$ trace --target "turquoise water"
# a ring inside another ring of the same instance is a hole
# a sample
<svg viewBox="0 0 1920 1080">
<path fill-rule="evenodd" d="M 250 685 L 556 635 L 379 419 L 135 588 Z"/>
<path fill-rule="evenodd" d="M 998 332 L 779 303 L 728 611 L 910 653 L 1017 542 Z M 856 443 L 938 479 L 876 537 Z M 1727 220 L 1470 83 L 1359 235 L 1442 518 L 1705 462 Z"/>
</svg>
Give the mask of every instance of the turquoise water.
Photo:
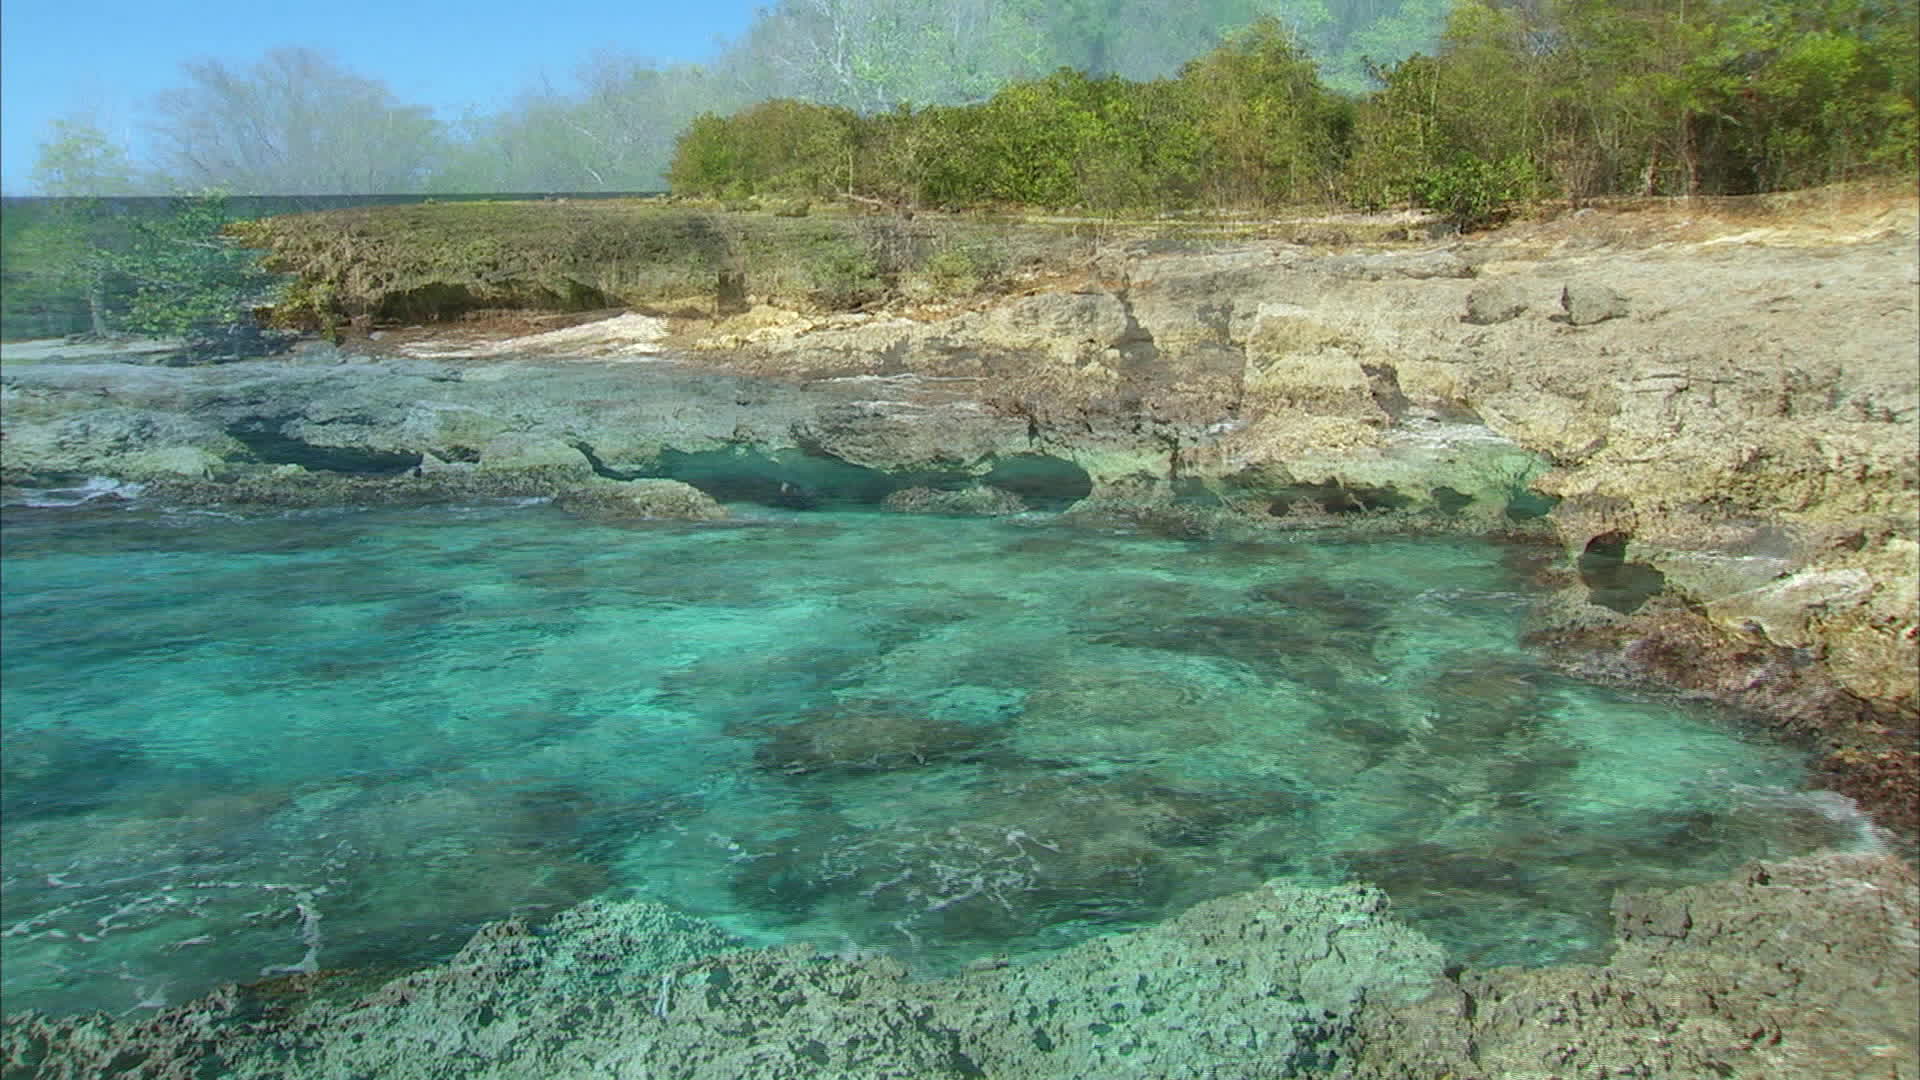
<svg viewBox="0 0 1920 1080">
<path fill-rule="evenodd" d="M 8 510 L 5 539 L 2 950 L 6 1009 L 146 1009 L 277 970 L 402 967 L 448 956 L 478 924 L 516 912 L 536 917 L 612 889 L 665 900 L 752 940 L 893 951 L 924 972 L 990 953 L 1021 954 L 1139 925 L 1267 879 L 1375 881 L 1463 963 L 1536 963 L 1601 956 L 1613 889 L 1706 880 L 1749 858 L 1854 843 L 1861 827 L 1832 796 L 1800 793 L 1801 757 L 1744 736 L 1732 718 L 1674 700 L 1584 684 L 1553 674 L 1521 647 L 1527 552 L 1469 540 L 1193 542 L 1070 528 L 1040 516 L 992 521 L 742 508 L 746 520 L 713 526 L 586 524 L 541 504 L 250 517 L 124 509 Z"/>
</svg>

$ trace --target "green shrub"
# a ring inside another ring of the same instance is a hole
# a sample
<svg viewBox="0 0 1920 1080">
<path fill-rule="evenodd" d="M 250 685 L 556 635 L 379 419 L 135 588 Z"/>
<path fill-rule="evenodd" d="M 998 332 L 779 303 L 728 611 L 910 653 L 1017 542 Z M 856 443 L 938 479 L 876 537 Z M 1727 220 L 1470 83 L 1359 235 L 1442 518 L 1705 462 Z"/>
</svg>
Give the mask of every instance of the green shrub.
<svg viewBox="0 0 1920 1080">
<path fill-rule="evenodd" d="M 1496 163 L 1472 156 L 1461 156 L 1450 165 L 1431 172 L 1416 183 L 1416 193 L 1419 203 L 1444 214 L 1463 229 L 1477 228 L 1503 220 L 1516 205 L 1536 194 L 1536 179 L 1531 165 L 1525 158 L 1513 157 Z"/>
</svg>

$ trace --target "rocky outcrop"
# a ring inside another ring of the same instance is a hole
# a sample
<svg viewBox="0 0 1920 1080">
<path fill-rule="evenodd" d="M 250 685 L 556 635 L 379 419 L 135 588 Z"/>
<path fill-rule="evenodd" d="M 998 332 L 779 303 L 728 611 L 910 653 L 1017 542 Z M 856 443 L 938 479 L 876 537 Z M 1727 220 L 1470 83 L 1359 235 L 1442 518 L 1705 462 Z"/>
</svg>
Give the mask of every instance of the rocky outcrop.
<svg viewBox="0 0 1920 1080">
<path fill-rule="evenodd" d="M 1490 325 L 1511 320 L 1527 311 L 1528 301 L 1524 287 L 1514 281 L 1496 281 L 1476 288 L 1467 296 L 1467 310 L 1464 320 L 1475 325 Z"/>
<path fill-rule="evenodd" d="M 585 517 L 610 521 L 642 519 L 663 519 L 711 521 L 727 518 L 727 511 L 711 497 L 688 484 L 666 479 L 640 479 L 627 481 L 612 481 L 572 488 L 561 494 L 556 503 L 562 508 Z"/>
<path fill-rule="evenodd" d="M 746 498 L 838 489 L 869 493 L 872 500 L 911 486 L 964 488 L 1008 458 L 1031 456 L 1026 424 L 945 394 L 855 381 L 809 385 L 673 369 L 645 373 L 614 363 L 394 359 L 344 354 L 320 344 L 287 361 L 189 369 L 99 363 L 8 366 L 5 373 L 4 479 L 16 487 L 40 487 L 94 475 L 158 481 L 154 496 L 217 501 L 223 486 L 234 502 L 315 505 L 350 489 L 356 501 L 396 501 L 500 495 L 557 495 L 581 487 L 588 502 L 598 482 L 686 479 L 726 498 Z"/>
<path fill-rule="evenodd" d="M 1608 964 L 1463 972 L 1445 979 L 1431 998 L 1413 1006 L 1372 1003 L 1359 1026 L 1365 1051 L 1341 1074 L 1351 1080 L 1422 1080 L 1447 1075 L 1468 1080 L 1526 1076 L 1684 1078 L 1751 1075 L 1782 1078 L 1913 1077 L 1920 1050 L 1920 894 L 1912 867 L 1895 858 L 1834 855 L 1755 865 L 1733 881 L 1660 893 L 1625 893 L 1615 899 L 1616 951 Z"/>
<path fill-rule="evenodd" d="M 1564 287 L 1560 299 L 1569 325 L 1586 326 L 1616 318 L 1624 317 L 1630 312 L 1626 299 L 1606 286 L 1585 282 L 1575 282 Z"/>
<path fill-rule="evenodd" d="M 896 319 L 760 339 L 727 363 L 748 371 L 797 374 L 829 362 L 836 375 L 975 379 L 990 407 L 1027 421 L 1035 445 L 1080 464 L 1095 486 L 1083 510 L 1101 518 L 1161 522 L 1193 516 L 1175 493 L 1205 491 L 1256 515 L 1455 514 L 1491 527 L 1549 509 L 1566 568 L 1539 639 L 1592 675 L 1662 681 L 1755 705 L 1825 753 L 1842 788 L 1904 827 L 1920 784 L 1920 594 L 1920 383 L 1912 360 L 1917 318 L 1914 207 L 1901 202 L 1842 236 L 1768 228 L 1684 233 L 1685 243 L 1656 242 L 1659 229 L 1590 212 L 1432 250 L 1333 256 L 1281 245 L 1205 255 L 1110 254 L 1080 294 L 1031 296 L 992 311 L 926 324 Z"/>
<path fill-rule="evenodd" d="M 108 1062 L 141 1061 L 142 1075 L 375 1075 L 391 1078 L 566 1078 L 621 1074 L 724 1080 L 739 1078 L 1030 1077 L 1040 1080 L 1173 1077 L 1221 1071 L 1248 1078 L 1310 1076 L 1353 1052 L 1354 1021 L 1365 1004 L 1405 1005 L 1422 995 L 1443 966 L 1439 948 L 1387 916 L 1384 895 L 1361 886 L 1313 889 L 1277 884 L 1203 904 L 1161 927 L 1099 939 L 1023 966 L 987 962 L 953 978 L 915 983 L 899 963 L 875 954 L 821 955 L 806 949 L 743 950 L 708 925 L 643 902 L 589 902 L 537 933 L 516 920 L 485 928 L 447 964 L 358 991 L 317 976 L 222 992 L 146 1019 L 10 1017 L 3 1044 L 7 1073 L 46 1078 L 99 1075 Z"/>
<path fill-rule="evenodd" d="M 537 931 L 516 920 L 485 927 L 451 962 L 389 980 L 321 972 L 231 988 L 145 1018 L 9 1016 L 0 1046 L 8 1074 L 47 1079 L 102 1075 L 109 1063 L 139 1076 L 378 1075 L 384 1077 L 566 1078 L 628 1073 L 687 1078 L 1033 1077 L 1037 1080 L 1338 1075 L 1349 1080 L 1633 1076 L 1656 1080 L 1751 1074 L 1793 1080 L 1841 1076 L 1911 1077 L 1920 1038 L 1920 896 L 1912 868 L 1891 857 L 1830 855 L 1754 865 L 1728 882 L 1616 898 L 1616 950 L 1608 964 L 1445 971 L 1440 949 L 1388 916 L 1384 896 L 1365 886 L 1310 888 L 1278 884 L 1201 904 L 1158 928 L 1101 938 L 1022 965 L 991 958 L 949 978 L 913 982 L 895 960 L 856 950 L 826 956 L 803 948 L 745 949 L 710 925 L 647 902 L 589 901 Z"/>
</svg>

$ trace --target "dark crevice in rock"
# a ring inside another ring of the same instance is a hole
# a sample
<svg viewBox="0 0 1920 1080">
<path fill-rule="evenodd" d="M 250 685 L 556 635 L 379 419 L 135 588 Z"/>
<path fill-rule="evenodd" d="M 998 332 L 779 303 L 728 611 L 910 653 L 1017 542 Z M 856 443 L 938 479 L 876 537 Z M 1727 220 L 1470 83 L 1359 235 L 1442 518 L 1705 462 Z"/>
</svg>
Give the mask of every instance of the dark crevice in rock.
<svg viewBox="0 0 1920 1080">
<path fill-rule="evenodd" d="M 411 323 L 452 319 L 483 308 L 507 308 L 565 312 L 592 311 L 619 306 L 617 299 L 597 288 L 567 276 L 551 281 L 524 281 L 506 278 L 473 283 L 436 281 L 384 294 L 371 309 L 376 321 Z"/>
<path fill-rule="evenodd" d="M 1625 555 L 1630 534 L 1614 531 L 1591 538 L 1576 564 L 1582 580 L 1588 587 L 1593 602 L 1622 614 L 1632 614 L 1665 588 L 1665 574 L 1651 566 L 1627 561 Z"/>
<path fill-rule="evenodd" d="M 680 480 L 722 501 L 749 502 L 795 509 L 810 509 L 838 505 L 882 505 L 889 496 L 914 488 L 953 492 L 985 486 L 1008 491 L 1033 506 L 1063 507 L 1092 493 L 1093 481 L 1077 464 L 1044 454 L 1018 454 L 995 459 L 985 476 L 969 470 L 928 468 L 896 471 L 873 469 L 848 462 L 810 443 L 810 448 L 771 451 L 747 445 L 717 451 L 665 451 L 646 470 L 618 470 L 604 464 L 585 444 L 575 444 L 599 476 L 620 480 L 654 477 Z"/>
<path fill-rule="evenodd" d="M 1535 520 L 1548 516 L 1559 504 L 1561 500 L 1558 496 L 1544 494 L 1528 489 L 1521 489 L 1511 494 L 1505 514 L 1509 520 L 1517 522 Z"/>
<path fill-rule="evenodd" d="M 246 446 L 256 459 L 267 464 L 293 464 L 308 470 L 361 475 L 392 476 L 408 472 L 420 464 L 422 457 L 418 454 L 375 450 L 357 447 L 334 447 L 317 445 L 285 434 L 286 418 L 243 420 L 227 427 L 227 434 Z"/>
<path fill-rule="evenodd" d="M 589 464 L 594 474 L 599 477 L 619 481 L 628 481 L 645 478 L 652 475 L 643 470 L 619 470 L 607 465 L 594 451 L 590 443 L 580 440 L 567 443 L 573 448 L 582 454 Z"/>
<path fill-rule="evenodd" d="M 1046 454 L 1017 454 L 995 459 L 992 469 L 977 482 L 1016 494 L 1032 505 L 1065 504 L 1087 497 L 1093 490 L 1092 478 L 1078 464 Z"/>
<path fill-rule="evenodd" d="M 1126 319 L 1126 326 L 1115 346 L 1123 360 L 1123 370 L 1145 371 L 1155 365 L 1160 359 L 1160 351 L 1152 334 L 1138 321 L 1132 303 L 1124 289 L 1114 295 L 1121 305 Z"/>
<path fill-rule="evenodd" d="M 1196 476 L 1171 477 L 1171 494 L 1176 505 L 1212 508 L 1223 505 L 1221 496 L 1208 486 L 1205 481 Z"/>
<path fill-rule="evenodd" d="M 835 469 L 800 464 L 814 459 L 798 454 L 799 462 L 787 462 L 756 449 L 687 452 L 663 451 L 650 475 L 682 481 L 724 502 L 751 502 L 794 509 L 812 509 L 820 504 L 825 493 L 845 494 L 853 489 L 840 487 L 836 480 Z M 861 501 L 856 495 L 848 501 Z"/>
<path fill-rule="evenodd" d="M 895 473 L 858 466 L 827 453 L 789 450 L 769 452 L 745 446 L 726 450 L 689 452 L 667 450 L 644 475 L 680 480 L 722 501 L 741 501 L 797 509 L 811 509 L 834 505 L 876 505 L 898 490 L 914 487 L 953 489 L 974 482 L 972 476 L 956 471 L 926 470 Z"/>
<path fill-rule="evenodd" d="M 1411 403 L 1404 393 L 1397 379 L 1397 369 L 1391 365 L 1362 364 L 1362 371 L 1368 378 L 1371 397 L 1377 406 L 1396 422 L 1404 418 L 1411 407 Z"/>
</svg>

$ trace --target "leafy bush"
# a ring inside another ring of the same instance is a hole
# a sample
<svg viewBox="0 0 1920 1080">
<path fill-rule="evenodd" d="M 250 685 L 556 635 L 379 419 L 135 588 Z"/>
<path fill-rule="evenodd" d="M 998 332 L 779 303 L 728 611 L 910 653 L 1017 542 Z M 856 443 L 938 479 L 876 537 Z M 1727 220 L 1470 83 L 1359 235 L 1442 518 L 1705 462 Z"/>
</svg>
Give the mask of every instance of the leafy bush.
<svg viewBox="0 0 1920 1080">
<path fill-rule="evenodd" d="M 851 160 L 861 120 L 849 110 L 783 99 L 761 103 L 728 117 L 703 114 L 679 137 L 668 180 L 677 194 L 720 196 L 734 200 L 762 194 L 825 195 L 844 189 L 850 181 Z"/>
<path fill-rule="evenodd" d="M 20 232 L 8 246 L 8 287 L 84 299 L 92 329 L 175 336 L 251 323 L 252 311 L 273 301 L 279 279 L 260 268 L 257 253 L 241 248 L 229 231 L 234 222 L 223 197 L 213 195 L 176 199 L 163 217 L 142 216 L 102 200 L 84 200 L 61 205 Z"/>
<path fill-rule="evenodd" d="M 1504 219 L 1517 204 L 1533 196 L 1537 185 L 1531 165 L 1525 158 L 1514 157 L 1495 163 L 1473 156 L 1462 156 L 1450 165 L 1433 171 L 1416 183 L 1419 204 L 1443 213 L 1463 229 L 1482 227 Z"/>
<path fill-rule="evenodd" d="M 241 248 L 226 231 L 231 221 L 224 198 L 212 196 L 178 200 L 172 217 L 136 223 L 133 242 L 120 263 L 120 269 L 135 285 L 135 294 L 122 324 L 135 332 L 175 335 L 252 323 L 252 310 L 272 301 L 279 279 L 259 268 L 257 253 Z"/>
</svg>

